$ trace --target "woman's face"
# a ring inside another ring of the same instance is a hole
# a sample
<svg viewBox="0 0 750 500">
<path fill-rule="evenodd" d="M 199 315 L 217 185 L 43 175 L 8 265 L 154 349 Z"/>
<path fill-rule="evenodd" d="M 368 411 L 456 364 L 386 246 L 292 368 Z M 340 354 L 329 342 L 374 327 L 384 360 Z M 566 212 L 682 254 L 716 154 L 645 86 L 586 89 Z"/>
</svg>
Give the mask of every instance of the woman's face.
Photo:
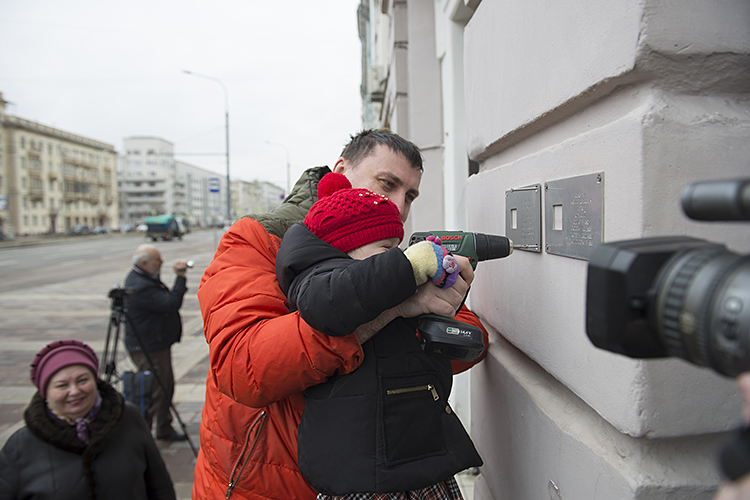
<svg viewBox="0 0 750 500">
<path fill-rule="evenodd" d="M 83 365 L 71 365 L 56 372 L 50 379 L 46 391 L 47 406 L 58 415 L 73 419 L 84 417 L 95 404 L 97 387 L 95 377 L 89 368 Z"/>
</svg>

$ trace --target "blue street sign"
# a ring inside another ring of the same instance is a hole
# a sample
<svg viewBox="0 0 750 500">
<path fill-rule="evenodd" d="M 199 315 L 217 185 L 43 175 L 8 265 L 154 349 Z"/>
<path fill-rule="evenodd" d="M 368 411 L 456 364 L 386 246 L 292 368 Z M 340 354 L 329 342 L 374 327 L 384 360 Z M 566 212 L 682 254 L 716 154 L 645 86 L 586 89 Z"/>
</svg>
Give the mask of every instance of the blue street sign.
<svg viewBox="0 0 750 500">
<path fill-rule="evenodd" d="M 209 178 L 209 192 L 216 193 L 220 192 L 220 179 L 218 178 Z"/>
</svg>

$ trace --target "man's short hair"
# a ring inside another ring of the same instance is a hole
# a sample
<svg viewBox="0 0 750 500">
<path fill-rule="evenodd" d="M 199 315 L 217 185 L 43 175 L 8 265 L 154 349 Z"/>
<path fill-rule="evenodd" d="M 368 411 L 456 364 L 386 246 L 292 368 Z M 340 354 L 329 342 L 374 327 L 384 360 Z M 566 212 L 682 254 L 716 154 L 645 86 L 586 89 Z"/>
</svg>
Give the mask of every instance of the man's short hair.
<svg viewBox="0 0 750 500">
<path fill-rule="evenodd" d="M 150 259 L 150 255 L 148 251 L 144 250 L 143 251 L 139 251 L 134 254 L 132 258 L 132 264 L 140 267 L 140 263 L 144 261 L 149 261 Z"/>
<path fill-rule="evenodd" d="M 340 156 L 349 161 L 352 165 L 357 166 L 362 160 L 370 155 L 375 147 L 381 144 L 389 147 L 392 151 L 402 154 L 410 163 L 413 167 L 423 171 L 423 161 L 421 153 L 419 149 L 416 145 L 393 132 L 386 129 L 368 129 L 350 137 L 350 141 L 343 149 Z"/>
</svg>

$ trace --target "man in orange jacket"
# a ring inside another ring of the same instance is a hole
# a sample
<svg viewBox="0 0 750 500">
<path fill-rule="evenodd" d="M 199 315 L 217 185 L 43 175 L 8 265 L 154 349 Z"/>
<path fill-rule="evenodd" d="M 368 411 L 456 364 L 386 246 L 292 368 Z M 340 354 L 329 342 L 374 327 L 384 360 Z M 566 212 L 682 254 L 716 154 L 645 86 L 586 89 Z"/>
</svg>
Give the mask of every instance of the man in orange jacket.
<svg viewBox="0 0 750 500">
<path fill-rule="evenodd" d="M 303 391 L 335 374 L 351 373 L 363 360 L 362 344 L 396 317 L 412 317 L 425 313 L 454 316 L 475 276 L 468 260 L 456 255 L 462 273 L 455 286 L 445 290 L 426 283 L 408 300 L 344 337 L 330 337 L 311 328 L 296 313 L 290 313 L 276 279 L 275 260 L 281 239 L 291 225 L 302 220 L 317 198 L 317 182 L 331 170 L 327 167 L 315 167 L 306 171 L 282 204 L 270 213 L 242 217 L 224 234 L 211 264 L 203 275 L 198 293 L 206 337 L 210 350 L 210 365 L 200 431 L 201 448 L 196 465 L 192 499 L 315 499 L 316 493 L 300 475 L 297 464 L 297 430 L 304 406 Z M 422 171 L 422 155 L 414 144 L 387 130 L 369 130 L 352 137 L 332 169 L 345 175 L 354 187 L 365 188 L 387 197 L 398 206 L 402 220 L 406 220 L 412 202 L 418 197 Z M 476 316 L 464 307 L 456 314 L 456 319 L 482 327 L 487 345 L 487 334 Z M 475 363 L 454 363 L 454 373 L 467 369 Z"/>
</svg>

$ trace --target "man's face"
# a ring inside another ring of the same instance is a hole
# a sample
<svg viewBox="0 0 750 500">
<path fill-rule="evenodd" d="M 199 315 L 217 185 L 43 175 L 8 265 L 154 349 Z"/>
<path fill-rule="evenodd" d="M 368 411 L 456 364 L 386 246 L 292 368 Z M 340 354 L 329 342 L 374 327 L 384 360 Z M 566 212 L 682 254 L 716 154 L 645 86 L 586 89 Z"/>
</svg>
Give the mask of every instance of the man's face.
<svg viewBox="0 0 750 500">
<path fill-rule="evenodd" d="M 413 166 L 402 154 L 395 152 L 385 145 L 378 145 L 373 149 L 372 153 L 355 166 L 342 157 L 336 162 L 333 171 L 344 174 L 349 180 L 354 188 L 363 188 L 385 196 L 398 206 L 402 221 L 406 221 L 412 203 L 419 194 L 419 186 L 421 179 L 421 171 Z"/>
<path fill-rule="evenodd" d="M 154 275 L 158 275 L 161 267 L 163 263 L 160 253 L 154 249 L 153 251 L 149 251 L 149 259 L 146 261 L 144 261 L 142 266 L 144 270 L 150 274 Z"/>
</svg>

